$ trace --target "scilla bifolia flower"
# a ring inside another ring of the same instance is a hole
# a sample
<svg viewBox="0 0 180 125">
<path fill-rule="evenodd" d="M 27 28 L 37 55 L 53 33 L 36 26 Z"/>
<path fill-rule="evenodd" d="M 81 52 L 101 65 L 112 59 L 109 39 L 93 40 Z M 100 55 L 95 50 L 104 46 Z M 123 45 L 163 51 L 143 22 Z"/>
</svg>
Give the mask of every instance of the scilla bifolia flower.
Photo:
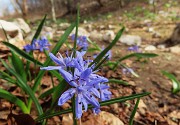
<svg viewBox="0 0 180 125">
<path fill-rule="evenodd" d="M 100 76 L 96 74 L 95 75 L 96 71 L 93 71 L 94 65 L 90 67 L 88 67 L 90 61 L 92 60 L 84 60 L 83 57 L 84 53 L 85 54 L 84 50 L 83 52 L 76 51 L 76 56 L 74 59 L 72 56 L 68 56 L 64 58 L 59 54 L 59 57 L 55 57 L 52 53 L 49 54 L 51 59 L 59 66 L 50 66 L 41 68 L 41 69 L 48 70 L 58 70 L 59 72 L 66 81 L 71 87 L 61 95 L 60 99 L 59 97 L 58 105 L 63 105 L 66 101 L 70 99 L 75 95 L 75 103 L 76 105 L 75 110 L 76 114 L 76 118 L 81 118 L 83 112 L 82 110 L 83 105 L 86 112 L 88 108 L 88 104 L 94 105 L 93 106 L 93 112 L 96 114 L 100 112 L 100 105 L 98 101 L 98 97 L 101 101 L 109 100 L 111 97 L 111 93 L 112 92 L 108 91 L 109 87 L 108 85 L 102 83 L 108 82 L 108 79 L 104 77 Z M 73 73 L 69 70 L 67 70 L 71 68 L 74 68 L 74 73 Z"/>
</svg>

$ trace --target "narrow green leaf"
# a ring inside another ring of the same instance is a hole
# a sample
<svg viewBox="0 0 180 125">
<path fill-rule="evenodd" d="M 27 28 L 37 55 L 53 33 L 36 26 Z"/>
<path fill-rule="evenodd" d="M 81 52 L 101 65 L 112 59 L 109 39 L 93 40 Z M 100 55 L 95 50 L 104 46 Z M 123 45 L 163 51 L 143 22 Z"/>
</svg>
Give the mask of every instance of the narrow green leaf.
<svg viewBox="0 0 180 125">
<path fill-rule="evenodd" d="M 27 53 L 22 50 L 21 50 L 12 44 L 7 42 L 1 42 L 5 45 L 9 48 L 10 48 L 10 50 L 14 52 L 20 56 L 31 62 L 36 63 L 41 66 L 42 66 L 42 63 L 41 63 L 37 61 L 31 56 Z"/>
<path fill-rule="evenodd" d="M 129 122 L 129 125 L 133 125 L 133 121 L 136 111 L 137 110 L 140 99 L 141 98 L 138 98 L 134 108 L 131 114 Z"/>
<path fill-rule="evenodd" d="M 12 51 L 11 50 L 12 56 L 12 64 L 16 72 L 21 76 L 22 76 L 23 80 L 26 82 L 27 81 L 26 76 L 27 75 L 24 68 L 24 65 L 21 59 Z"/>
<path fill-rule="evenodd" d="M 94 63 L 98 63 L 110 49 L 114 46 L 121 36 L 125 28 L 124 27 L 120 30 L 119 31 L 114 39 L 109 45 L 109 46 L 106 47 L 94 60 L 90 65 L 90 66 L 94 64 Z"/>
<path fill-rule="evenodd" d="M 115 83 L 125 85 L 129 85 L 128 82 L 122 80 L 114 79 L 109 79 L 108 83 Z"/>
<path fill-rule="evenodd" d="M 175 94 L 180 91 L 180 81 L 178 81 L 174 75 L 166 71 L 162 71 L 162 74 L 169 78 L 172 82 L 173 86 L 173 88 L 172 92 Z"/>
<path fill-rule="evenodd" d="M 30 97 L 33 101 L 36 107 L 39 114 L 40 116 L 43 112 L 42 109 L 37 99 L 34 94 L 34 93 L 30 87 L 28 87 L 30 86 L 26 84 L 19 74 L 16 73 L 12 68 L 8 67 L 8 65 L 0 58 L 1 61 L 6 68 L 10 73 L 16 77 L 18 86 L 26 92 Z"/>
<path fill-rule="evenodd" d="M 132 100 L 133 99 L 138 98 L 149 95 L 151 93 L 147 92 L 146 92 L 139 94 L 135 94 L 128 96 L 117 98 L 106 101 L 100 102 L 101 107 L 102 106 L 109 105 L 115 103 L 124 102 L 128 100 Z M 36 119 L 36 121 L 39 121 L 44 119 L 51 118 L 51 117 L 60 115 L 65 114 L 72 112 L 72 108 L 65 110 L 56 112 L 49 114 L 51 113 L 40 115 L 42 116 L 38 116 Z M 87 107 L 89 108 L 93 108 L 93 106 L 91 105 L 89 106 Z"/>
<path fill-rule="evenodd" d="M 97 69 L 108 59 L 109 55 L 108 55 L 100 61 L 93 70 L 95 71 Z"/>
<path fill-rule="evenodd" d="M 38 27 L 38 29 L 36 31 L 35 35 L 34 35 L 32 40 L 31 43 L 32 44 L 34 39 L 37 39 L 42 29 L 45 22 L 46 18 L 47 15 L 45 15 Z"/>
<path fill-rule="evenodd" d="M 16 104 L 22 111 L 24 113 L 30 114 L 28 113 L 30 113 L 26 106 L 24 102 L 18 98 L 7 91 L 0 88 L 0 97 L 5 99 L 11 102 L 12 103 Z"/>
<path fill-rule="evenodd" d="M 16 80 L 14 79 L 8 74 L 2 71 L 0 71 L 0 78 L 5 80 L 13 84 L 17 85 L 16 82 Z"/>
<path fill-rule="evenodd" d="M 39 96 L 39 99 L 45 98 L 46 97 L 53 93 L 55 88 L 50 88 L 50 89 L 46 91 Z"/>
</svg>

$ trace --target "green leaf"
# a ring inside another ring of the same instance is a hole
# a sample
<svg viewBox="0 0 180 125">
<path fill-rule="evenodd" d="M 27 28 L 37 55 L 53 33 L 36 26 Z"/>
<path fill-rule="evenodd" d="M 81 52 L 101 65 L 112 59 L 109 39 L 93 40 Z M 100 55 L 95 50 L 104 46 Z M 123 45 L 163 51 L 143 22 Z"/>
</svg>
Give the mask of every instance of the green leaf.
<svg viewBox="0 0 180 125">
<path fill-rule="evenodd" d="M 45 98 L 46 97 L 53 93 L 55 88 L 50 88 L 50 89 L 46 91 L 39 96 L 39 99 Z"/>
<path fill-rule="evenodd" d="M 128 100 L 132 100 L 133 99 L 138 98 L 149 95 L 151 93 L 147 92 L 146 92 L 139 94 L 135 94 L 128 96 L 117 98 L 106 101 L 100 102 L 101 107 L 102 106 L 109 105 L 115 103 L 123 102 Z M 56 112 L 49 114 L 51 113 L 41 115 L 40 117 L 39 115 L 37 119 L 36 117 L 36 121 L 39 121 L 44 119 L 51 118 L 51 117 L 60 115 L 65 114 L 72 112 L 72 108 L 65 110 Z M 91 105 L 89 106 L 87 107 L 89 108 L 93 108 L 93 106 Z"/>
<path fill-rule="evenodd" d="M 97 69 L 108 59 L 109 55 L 108 55 L 100 61 L 93 70 L 94 71 Z"/>
<path fill-rule="evenodd" d="M 124 85 L 129 85 L 128 82 L 122 80 L 114 79 L 109 79 L 108 83 L 116 83 Z"/>
<path fill-rule="evenodd" d="M 19 74 L 18 74 L 11 68 L 0 58 L 0 59 L 2 63 L 9 72 L 16 77 L 18 86 L 28 94 L 33 101 L 37 109 L 39 115 L 43 114 L 43 111 L 37 99 L 34 94 L 34 93 L 27 83 L 25 82 L 24 81 Z"/>
<path fill-rule="evenodd" d="M 137 110 L 140 99 L 141 98 L 138 98 L 132 113 L 131 114 L 130 118 L 129 125 L 133 125 L 133 121 L 136 111 Z"/>
<path fill-rule="evenodd" d="M 26 106 L 24 102 L 18 98 L 7 91 L 0 88 L 0 97 L 5 99 L 11 102 L 12 103 L 16 104 L 22 111 L 24 113 L 30 114 L 28 113 L 30 113 Z"/>
<path fill-rule="evenodd" d="M 12 56 L 12 64 L 16 72 L 21 76 L 22 76 L 23 80 L 26 82 L 27 81 L 26 76 L 27 75 L 24 68 L 24 65 L 21 59 L 12 51 L 11 50 Z"/>
<path fill-rule="evenodd" d="M 162 71 L 162 74 L 169 78 L 172 82 L 173 86 L 173 88 L 172 92 L 175 94 L 180 91 L 180 83 L 173 74 L 170 73 L 166 71 Z"/>
<path fill-rule="evenodd" d="M 121 36 L 125 28 L 124 27 L 120 30 L 119 31 L 113 41 L 100 53 L 94 60 L 90 65 L 90 66 L 94 64 L 94 63 L 98 63 L 110 49 L 114 46 Z"/>
<path fill-rule="evenodd" d="M 42 66 L 42 63 L 41 63 L 36 60 L 31 56 L 27 53 L 22 50 L 21 50 L 12 44 L 7 42 L 1 42 L 5 45 L 9 48 L 10 48 L 10 50 L 14 52 L 20 56 L 31 62 L 35 63 L 41 66 Z"/>
<path fill-rule="evenodd" d="M 16 80 L 14 79 L 8 74 L 2 71 L 0 71 L 0 78 L 5 80 L 13 84 L 17 85 Z"/>
<path fill-rule="evenodd" d="M 43 27 L 44 23 L 46 19 L 46 16 L 48 15 L 45 15 L 38 27 L 38 29 L 36 31 L 35 35 L 34 35 L 32 40 L 31 43 L 32 44 L 34 39 L 37 39 Z"/>
</svg>

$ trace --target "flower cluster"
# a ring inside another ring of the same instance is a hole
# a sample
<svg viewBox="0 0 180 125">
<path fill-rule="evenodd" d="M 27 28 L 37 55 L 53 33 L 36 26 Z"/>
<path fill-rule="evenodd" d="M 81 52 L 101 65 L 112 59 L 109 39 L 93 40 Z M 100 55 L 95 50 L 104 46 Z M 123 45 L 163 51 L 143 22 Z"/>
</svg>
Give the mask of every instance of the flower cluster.
<svg viewBox="0 0 180 125">
<path fill-rule="evenodd" d="M 40 50 L 42 53 L 44 49 L 47 50 L 49 50 L 49 47 L 50 45 L 47 39 L 45 38 L 47 37 L 41 37 L 41 39 L 33 40 L 32 44 L 30 44 L 32 45 L 28 44 L 25 46 L 24 47 L 25 51 L 28 52 L 32 51 L 33 50 Z"/>
<path fill-rule="evenodd" d="M 97 99 L 98 98 L 102 101 L 109 100 L 111 97 L 111 93 L 112 92 L 108 91 L 109 86 L 103 83 L 108 82 L 108 79 L 104 77 L 100 76 L 96 74 L 95 75 L 96 71 L 93 71 L 94 65 L 93 65 L 89 67 L 89 62 L 92 60 L 84 60 L 83 57 L 85 53 L 85 51 L 80 52 L 76 50 L 76 57 L 71 56 L 68 56 L 68 53 L 64 59 L 60 53 L 59 55 L 59 52 L 57 57 L 55 56 L 51 53 L 49 54 L 50 58 L 59 66 L 53 66 L 43 67 L 40 69 L 45 70 L 58 70 L 59 72 L 63 77 L 69 84 L 71 88 L 64 92 L 59 99 L 58 104 L 59 105 L 63 105 L 66 101 L 70 99 L 75 95 L 76 99 L 75 98 L 75 103 L 76 107 L 75 108 L 76 116 L 77 118 L 81 118 L 82 114 L 82 107 L 83 105 L 86 112 L 88 108 L 88 104 L 94 105 L 93 112 L 96 113 L 96 114 L 100 112 L 100 105 Z M 70 68 L 74 68 L 74 72 L 72 73 L 70 69 Z"/>
<path fill-rule="evenodd" d="M 89 45 L 87 41 L 87 37 L 85 36 L 80 36 L 78 37 L 77 38 L 77 45 L 81 48 L 82 48 L 83 51 L 86 51 L 88 49 L 88 45 Z M 71 38 L 74 42 L 75 38 L 75 34 L 74 33 L 71 37 Z"/>
</svg>

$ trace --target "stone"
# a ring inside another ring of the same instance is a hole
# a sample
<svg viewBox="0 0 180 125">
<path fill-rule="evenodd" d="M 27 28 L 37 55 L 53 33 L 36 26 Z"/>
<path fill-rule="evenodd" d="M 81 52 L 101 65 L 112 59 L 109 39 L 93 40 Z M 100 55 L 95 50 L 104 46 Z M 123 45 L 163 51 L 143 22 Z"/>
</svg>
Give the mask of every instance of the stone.
<svg viewBox="0 0 180 125">
<path fill-rule="evenodd" d="M 66 30 L 70 25 L 69 23 L 60 23 L 59 26 L 62 30 Z"/>
<path fill-rule="evenodd" d="M 18 26 L 11 22 L 8 22 L 4 20 L 0 20 L 0 41 L 7 41 L 6 38 L 6 37 L 3 30 L 4 29 L 7 35 L 9 42 L 14 45 L 21 49 L 23 49 L 23 47 L 25 44 L 25 43 L 23 39 L 22 31 L 21 30 Z"/>
<path fill-rule="evenodd" d="M 136 45 L 140 46 L 142 41 L 140 36 L 134 35 L 122 35 L 120 39 L 119 40 L 120 42 L 130 46 L 135 45 Z"/>
<path fill-rule="evenodd" d="M 66 114 L 62 115 L 62 125 L 73 125 L 73 116 L 71 112 L 70 114 Z"/>
<path fill-rule="evenodd" d="M 89 38 L 95 41 L 102 41 L 103 37 L 103 35 L 96 30 L 92 30 L 94 31 L 90 32 L 90 34 Z"/>
<path fill-rule="evenodd" d="M 111 42 L 113 42 L 111 41 L 115 38 L 115 34 L 114 31 L 110 30 L 105 30 L 103 34 L 103 40 L 110 43 Z"/>
<path fill-rule="evenodd" d="M 119 118 L 112 114 L 108 112 L 102 111 L 97 115 L 95 116 L 96 115 L 92 114 L 87 118 L 90 119 L 86 121 L 82 124 L 85 125 L 124 125 L 124 124 Z"/>
<path fill-rule="evenodd" d="M 171 53 L 180 54 L 180 45 L 176 45 L 178 46 L 171 47 L 169 48 Z"/>
<path fill-rule="evenodd" d="M 144 50 L 147 51 L 155 51 L 156 49 L 156 47 L 152 45 L 148 45 L 147 48 L 146 46 Z"/>
<path fill-rule="evenodd" d="M 150 26 L 147 30 L 147 32 L 151 32 L 150 33 L 154 32 L 154 29 L 151 27 Z"/>
<path fill-rule="evenodd" d="M 90 33 L 84 28 L 83 27 L 79 27 L 78 30 L 78 36 L 84 36 L 89 37 Z M 76 31 L 75 27 L 74 29 L 71 34 L 71 35 L 74 34 L 75 34 L 75 29 Z"/>
<path fill-rule="evenodd" d="M 16 19 L 12 22 L 19 27 L 23 32 L 27 34 L 27 33 L 31 32 L 31 29 L 28 24 L 23 20 L 25 19 L 19 18 Z"/>
</svg>

